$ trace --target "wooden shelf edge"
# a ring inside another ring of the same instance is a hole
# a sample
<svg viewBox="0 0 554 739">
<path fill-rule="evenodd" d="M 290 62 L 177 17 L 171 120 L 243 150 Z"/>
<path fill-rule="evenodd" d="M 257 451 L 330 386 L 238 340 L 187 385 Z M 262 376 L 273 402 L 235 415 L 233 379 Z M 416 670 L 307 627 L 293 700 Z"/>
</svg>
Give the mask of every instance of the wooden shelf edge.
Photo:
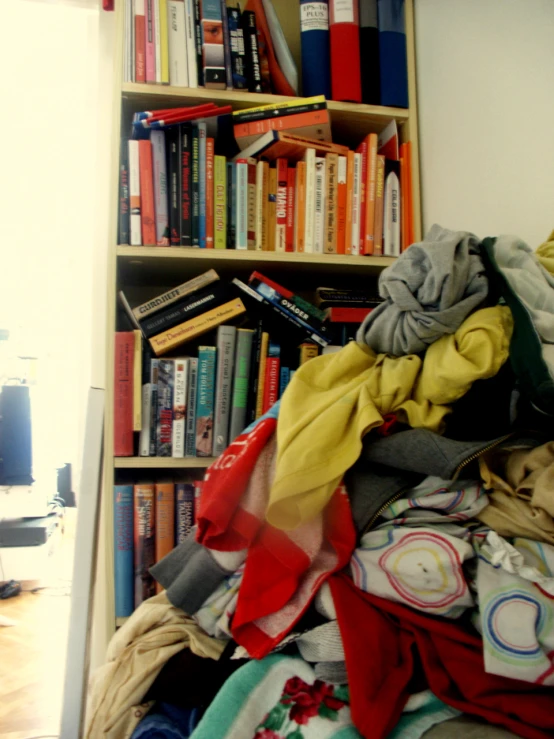
<svg viewBox="0 0 554 739">
<path fill-rule="evenodd" d="M 194 259 L 218 262 L 240 263 L 244 262 L 251 263 L 298 264 L 334 266 L 347 266 L 367 268 L 371 269 L 388 267 L 395 261 L 396 257 L 384 256 L 361 256 L 328 254 L 264 252 L 249 250 L 212 250 L 171 247 L 157 247 L 120 245 L 115 248 L 117 256 L 131 260 L 166 259 Z"/>
<path fill-rule="evenodd" d="M 208 467 L 217 459 L 213 457 L 201 457 L 197 458 L 189 457 L 180 458 L 164 457 L 114 457 L 114 467 L 118 469 L 135 469 L 157 468 L 180 469 L 203 469 Z"/>
<path fill-rule="evenodd" d="M 175 87 L 164 85 L 127 82 L 122 84 L 122 95 L 126 95 L 165 99 L 170 98 L 177 98 L 204 99 L 215 102 L 226 102 L 243 108 L 288 101 L 298 99 L 293 97 L 268 94 L 243 92 L 239 90 L 216 90 L 200 88 Z M 402 121 L 408 120 L 410 113 L 409 109 L 334 101 L 330 100 L 327 103 L 329 111 L 333 113 L 365 115 L 370 118 L 394 119 Z"/>
</svg>

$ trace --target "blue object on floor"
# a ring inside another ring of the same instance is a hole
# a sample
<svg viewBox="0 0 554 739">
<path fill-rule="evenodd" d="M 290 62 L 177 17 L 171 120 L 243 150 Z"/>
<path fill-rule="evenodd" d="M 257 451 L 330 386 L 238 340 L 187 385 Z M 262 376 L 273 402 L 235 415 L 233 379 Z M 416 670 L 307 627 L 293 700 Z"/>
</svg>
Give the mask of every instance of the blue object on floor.
<svg viewBox="0 0 554 739">
<path fill-rule="evenodd" d="M 145 717 L 134 730 L 131 739 L 188 739 L 201 717 L 201 710 L 197 708 L 189 709 L 182 709 L 166 703 L 158 703 Z"/>
</svg>

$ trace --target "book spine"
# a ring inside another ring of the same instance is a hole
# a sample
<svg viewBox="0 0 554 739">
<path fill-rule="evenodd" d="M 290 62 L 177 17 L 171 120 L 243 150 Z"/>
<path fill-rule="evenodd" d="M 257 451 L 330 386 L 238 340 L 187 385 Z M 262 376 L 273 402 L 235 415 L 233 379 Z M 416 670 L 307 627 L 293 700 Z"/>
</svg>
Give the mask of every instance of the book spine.
<svg viewBox="0 0 554 739">
<path fill-rule="evenodd" d="M 353 102 L 361 103 L 361 81 L 359 35 L 358 0 L 329 0 L 330 53 L 331 57 L 331 91 L 333 100 Z"/>
<path fill-rule="evenodd" d="M 327 99 L 331 99 L 329 28 L 328 1 L 324 0 L 313 2 L 309 0 L 300 0 L 300 24 L 302 84 L 303 94 L 309 96 L 323 94 Z"/>
<path fill-rule="evenodd" d="M 333 323 L 353 323 L 360 324 L 374 308 L 369 308 L 331 307 L 329 310 L 329 320 Z"/>
<path fill-rule="evenodd" d="M 247 89 L 248 85 L 246 62 L 246 55 L 244 35 L 241 23 L 241 14 L 239 8 L 228 8 L 227 11 L 229 30 L 231 60 L 232 70 L 232 85 L 234 89 Z"/>
<path fill-rule="evenodd" d="M 194 0 L 185 0 L 185 22 L 187 69 L 188 75 L 188 87 L 193 88 L 198 88 L 198 73 L 196 47 L 196 36 L 194 6 Z"/>
<path fill-rule="evenodd" d="M 163 84 L 169 84 L 169 41 L 168 36 L 169 30 L 167 21 L 168 13 L 167 4 L 168 0 L 159 0 L 160 32 L 160 46 L 161 82 Z"/>
<path fill-rule="evenodd" d="M 156 245 L 165 246 L 169 245 L 169 229 L 168 204 L 166 157 L 165 133 L 162 131 L 151 131 L 151 138 L 153 165 L 155 210 L 156 238 Z"/>
<path fill-rule="evenodd" d="M 247 425 L 246 419 L 251 361 L 254 331 L 246 329 L 238 329 L 237 331 L 232 396 L 228 444 L 232 443 Z"/>
<path fill-rule="evenodd" d="M 345 254 L 352 254 L 352 225 L 353 207 L 354 185 L 354 173 L 355 155 L 353 151 L 349 151 L 346 157 L 347 161 L 346 190 L 346 202 L 345 225 Z"/>
<path fill-rule="evenodd" d="M 256 221 L 257 199 L 258 196 L 256 184 L 256 161 L 252 157 L 248 161 L 248 208 L 247 237 L 248 249 L 252 250 L 256 248 Z"/>
<path fill-rule="evenodd" d="M 295 250 L 298 252 L 305 252 L 305 245 L 304 241 L 305 233 L 306 203 L 306 163 L 301 161 L 296 164 L 296 175 L 295 190 L 296 194 L 295 201 L 295 231 L 294 236 Z"/>
<path fill-rule="evenodd" d="M 193 222 L 192 205 L 192 168 L 191 163 L 192 137 L 192 133 L 190 125 L 185 124 L 175 128 L 180 128 L 180 180 L 181 184 L 180 191 L 180 245 L 190 247 L 192 244 L 192 226 Z"/>
<path fill-rule="evenodd" d="M 175 548 L 175 523 L 174 519 L 175 507 L 175 488 L 174 483 L 157 483 L 155 486 L 155 562 L 159 562 Z M 160 593 L 163 589 L 162 584 L 156 583 L 156 593 Z"/>
<path fill-rule="evenodd" d="M 206 201 L 206 248 L 214 248 L 214 139 L 209 136 L 206 140 L 206 193 L 205 197 Z"/>
<path fill-rule="evenodd" d="M 181 190 L 181 166 L 180 157 L 181 139 L 179 126 L 172 126 L 167 129 L 165 133 L 166 139 L 167 163 L 168 185 L 168 210 L 169 232 L 169 240 L 171 246 L 179 246 L 181 242 L 181 212 L 180 208 Z"/>
<path fill-rule="evenodd" d="M 162 84 L 161 53 L 161 28 L 160 5 L 160 0 L 153 0 L 154 28 L 155 67 L 156 73 L 155 81 L 159 84 Z"/>
<path fill-rule="evenodd" d="M 225 156 L 216 155 L 214 158 L 214 247 L 217 249 L 225 249 L 227 238 L 227 168 Z"/>
<path fill-rule="evenodd" d="M 141 432 L 142 424 L 142 332 L 139 330 L 134 330 L 133 375 L 133 431 Z"/>
<path fill-rule="evenodd" d="M 173 359 L 164 359 L 159 361 L 158 372 L 158 394 L 157 401 L 158 405 L 157 418 L 156 447 L 156 456 L 163 457 L 172 457 L 172 451 L 173 403 L 174 387 L 174 374 L 175 368 Z"/>
<path fill-rule="evenodd" d="M 338 155 L 334 154 L 326 154 L 326 181 L 327 193 L 325 223 L 325 244 L 324 249 L 325 253 L 337 253 L 337 211 L 338 189 L 337 181 L 338 169 Z"/>
<path fill-rule="evenodd" d="M 296 172 L 295 168 L 289 167 L 287 170 L 287 190 L 286 213 L 285 247 L 285 252 L 295 252 L 295 242 L 294 238 L 295 228 L 295 190 Z"/>
<path fill-rule="evenodd" d="M 186 45 L 182 42 L 186 34 L 185 17 L 185 5 L 184 0 L 167 0 L 169 47 L 169 78 L 171 86 L 188 86 L 188 66 L 187 62 Z"/>
<path fill-rule="evenodd" d="M 154 6 L 154 0 L 145 0 L 146 18 L 146 83 L 156 83 L 156 64 L 155 41 L 155 29 Z"/>
<path fill-rule="evenodd" d="M 213 442 L 214 398 L 216 347 L 198 347 L 198 373 L 196 419 L 196 457 L 208 457 L 212 455 Z"/>
<path fill-rule="evenodd" d="M 203 55 L 202 50 L 203 39 L 202 38 L 201 15 L 200 6 L 201 0 L 192 0 L 194 4 L 194 25 L 195 35 L 196 57 L 197 79 L 197 86 L 202 87 L 204 86 Z"/>
<path fill-rule="evenodd" d="M 192 125 L 191 146 L 192 154 L 191 158 L 192 162 L 191 171 L 191 191 L 192 199 L 191 238 L 193 247 L 199 247 L 200 243 L 199 227 L 200 213 L 200 188 L 199 190 L 200 176 L 199 145 L 199 134 L 198 125 Z"/>
<path fill-rule="evenodd" d="M 248 385 L 248 391 L 246 413 L 246 424 L 250 424 L 256 420 L 256 410 L 258 385 L 259 365 L 261 358 L 263 327 L 263 321 L 258 318 L 252 341 L 252 347 Z"/>
<path fill-rule="evenodd" d="M 155 210 L 153 182 L 152 147 L 150 140 L 139 140 L 139 162 L 140 182 L 142 243 L 145 245 L 156 245 Z"/>
<path fill-rule="evenodd" d="M 206 248 L 206 166 L 206 136 L 207 128 L 205 122 L 200 122 L 197 124 L 199 137 L 199 227 L 199 244 L 200 248 Z"/>
<path fill-rule="evenodd" d="M 134 510 L 133 524 L 134 534 L 134 604 L 136 609 L 145 600 L 155 595 L 155 583 L 148 570 L 155 564 L 155 503 L 154 484 L 134 484 L 133 494 Z"/>
<path fill-rule="evenodd" d="M 206 88 L 217 89 L 226 89 L 226 76 L 223 34 L 223 26 L 220 0 L 201 0 L 201 19 L 204 84 Z"/>
<path fill-rule="evenodd" d="M 399 161 L 385 160 L 385 167 L 384 208 L 384 229 L 383 250 L 386 255 L 391 256 L 399 256 L 401 252 L 400 225 L 400 183 L 399 176 L 400 172 Z"/>
<path fill-rule="evenodd" d="M 262 160 L 262 174 L 261 178 L 262 182 L 261 193 L 261 248 L 264 252 L 269 250 L 269 168 L 269 163 Z"/>
<path fill-rule="evenodd" d="M 264 397 L 262 413 L 264 414 L 277 402 L 279 395 L 280 367 L 280 356 L 268 356 L 266 362 Z"/>
<path fill-rule="evenodd" d="M 372 255 L 374 251 L 374 247 L 373 243 L 374 239 L 375 205 L 376 183 L 376 167 L 377 145 L 378 139 L 377 134 L 370 134 L 368 145 L 368 157 L 366 177 L 366 210 L 364 240 L 361 244 L 361 253 L 368 255 Z"/>
<path fill-rule="evenodd" d="M 151 359 L 150 366 L 151 394 L 151 407 L 150 432 L 150 452 L 149 456 L 157 456 L 157 438 L 158 416 L 158 382 L 159 360 L 155 359 Z"/>
<path fill-rule="evenodd" d="M 198 362 L 197 358 L 189 358 L 188 392 L 186 422 L 185 455 L 188 457 L 196 457 L 196 408 L 197 386 Z"/>
<path fill-rule="evenodd" d="M 362 102 L 366 104 L 375 105 L 380 105 L 379 51 L 379 44 L 377 10 L 377 0 L 359 0 L 360 42 L 360 58 Z"/>
<path fill-rule="evenodd" d="M 309 302 L 262 274 L 256 271 L 249 276 L 249 283 L 255 290 L 260 283 L 264 283 L 270 288 L 272 288 L 275 293 L 293 303 L 299 308 L 303 310 L 315 319 L 321 322 L 325 321 L 327 317 L 325 312 L 321 310 Z M 263 293 L 263 290 L 258 291 Z"/>
<path fill-rule="evenodd" d="M 306 171 L 305 175 L 306 187 L 305 225 L 304 248 L 305 253 L 314 253 L 314 237 L 315 215 L 315 149 L 310 148 L 305 151 L 305 157 Z"/>
<path fill-rule="evenodd" d="M 281 398 L 290 380 L 290 369 L 287 367 L 281 366 L 280 370 L 279 393 L 279 398 Z"/>
<path fill-rule="evenodd" d="M 346 234 L 346 212 L 347 190 L 347 157 L 339 156 L 337 170 L 337 254 L 345 254 Z"/>
<path fill-rule="evenodd" d="M 317 346 L 313 344 L 309 343 L 303 343 L 300 347 L 300 351 L 299 366 L 301 366 L 311 359 L 317 357 L 319 354 L 319 350 Z"/>
<path fill-rule="evenodd" d="M 146 82 L 146 30 L 145 7 L 145 0 L 134 0 L 134 26 L 135 48 L 135 80 L 137 83 Z"/>
<path fill-rule="evenodd" d="M 368 136 L 364 140 L 356 150 L 361 156 L 360 187 L 359 216 L 359 221 L 360 235 L 359 237 L 360 249 L 359 253 L 363 253 L 363 249 L 365 244 L 365 230 L 366 208 L 366 185 L 367 169 L 368 147 Z"/>
<path fill-rule="evenodd" d="M 323 253 L 324 249 L 325 231 L 325 209 L 326 201 L 325 168 L 325 158 L 321 157 L 315 157 L 315 210 L 314 233 L 314 253 Z"/>
<path fill-rule="evenodd" d="M 293 98 L 275 103 L 252 107 L 246 109 L 233 111 L 233 122 L 240 123 L 267 118 L 276 115 L 286 115 L 288 110 L 292 114 L 303 111 L 308 106 L 311 111 L 312 106 L 319 105 L 319 108 L 326 107 L 326 101 L 323 95 L 299 98 Z"/>
<path fill-rule="evenodd" d="M 235 238 L 236 236 L 235 249 L 248 249 L 248 231 L 247 227 L 248 219 L 248 164 L 246 160 L 238 160 L 236 163 L 236 227 Z"/>
<path fill-rule="evenodd" d="M 152 417 L 152 384 L 149 382 L 142 385 L 142 426 L 139 438 L 139 456 L 150 457 L 150 440 Z"/>
<path fill-rule="evenodd" d="M 134 71 L 134 61 L 135 57 L 134 48 L 134 24 L 133 5 L 132 0 L 125 0 L 125 8 L 124 27 L 125 31 L 124 62 L 124 82 L 135 82 Z"/>
<path fill-rule="evenodd" d="M 267 236 L 267 251 L 275 251 L 276 225 L 276 205 L 278 181 L 277 178 L 277 170 L 274 168 L 270 168 L 268 174 L 268 213 Z"/>
<path fill-rule="evenodd" d="M 219 280 L 217 273 L 211 269 L 161 295 L 157 296 L 133 309 L 133 314 L 138 321 L 143 321 L 146 317 L 158 312 L 183 298 L 201 290 Z"/>
<path fill-rule="evenodd" d="M 286 252 L 286 233 L 287 211 L 287 194 L 288 172 L 288 164 L 286 159 L 278 158 L 276 162 L 277 176 L 276 218 L 275 250 L 279 252 Z"/>
<path fill-rule="evenodd" d="M 114 492 L 114 575 L 115 605 L 115 618 L 130 616 L 134 609 L 133 576 L 133 485 L 114 485 Z"/>
<path fill-rule="evenodd" d="M 354 153 L 354 174 L 353 183 L 352 206 L 352 216 L 351 253 L 354 255 L 360 255 L 360 211 L 362 155 L 359 153 Z"/>
<path fill-rule="evenodd" d="M 405 23 L 405 5 L 404 0 L 378 0 L 379 54 L 380 82 L 380 105 L 408 108 L 407 57 Z"/>
<path fill-rule="evenodd" d="M 260 358 L 258 368 L 258 379 L 256 403 L 256 413 L 255 418 L 258 419 L 263 415 L 263 405 L 265 389 L 265 374 L 269 341 L 269 334 L 263 331 L 262 336 Z"/>
<path fill-rule="evenodd" d="M 228 12 L 225 0 L 220 0 L 220 6 L 222 22 L 224 55 L 225 74 L 226 89 L 233 89 L 232 74 L 232 68 L 228 16 Z"/>
<path fill-rule="evenodd" d="M 195 522 L 195 488 L 193 483 L 176 483 L 175 531 L 175 542 L 177 546 L 183 542 L 191 532 Z"/>
<path fill-rule="evenodd" d="M 140 174 L 139 151 L 139 142 L 136 140 L 128 140 L 129 169 L 129 197 L 130 215 L 129 219 L 130 245 L 142 245 L 141 212 Z"/>
<path fill-rule="evenodd" d="M 115 337 L 114 395 L 114 456 L 133 456 L 133 377 L 134 345 L 135 337 L 133 331 L 128 332 L 116 332 Z"/>
<path fill-rule="evenodd" d="M 118 244 L 130 244 L 130 239 L 129 229 L 130 225 L 129 177 L 129 149 L 127 139 L 121 139 L 120 146 L 119 179 L 119 209 L 118 232 Z"/>
<path fill-rule="evenodd" d="M 227 248 L 236 248 L 236 165 L 232 162 L 227 162 L 226 168 L 227 170 Z"/>
<path fill-rule="evenodd" d="M 383 255 L 383 236 L 384 214 L 384 187 L 385 165 L 385 157 L 382 155 L 377 155 L 376 162 L 376 195 L 375 206 L 374 229 L 374 255 Z"/>
<path fill-rule="evenodd" d="M 407 241 L 407 214 L 408 210 L 406 201 L 407 197 L 407 180 L 406 176 L 407 172 L 407 163 L 405 157 L 405 143 L 400 146 L 399 152 L 400 172 L 401 213 L 401 251 L 404 252 L 408 246 Z"/>
<path fill-rule="evenodd" d="M 202 492 L 203 488 L 204 482 L 203 480 L 195 480 L 193 484 L 194 484 L 194 493 L 195 509 L 198 507 Z"/>
<path fill-rule="evenodd" d="M 236 328 L 232 326 L 219 326 L 217 340 L 217 361 L 216 384 L 214 416 L 213 447 L 212 456 L 217 457 L 227 448 L 229 441 L 229 431 L 232 385 L 236 337 Z"/>
<path fill-rule="evenodd" d="M 250 92 L 255 92 L 259 93 L 263 92 L 257 37 L 256 17 L 254 11 L 244 11 L 242 15 L 242 25 L 245 38 L 246 55 L 249 84 L 248 88 Z"/>
<path fill-rule="evenodd" d="M 185 457 L 185 443 L 187 403 L 188 391 L 188 359 L 175 359 L 174 397 L 173 402 L 173 422 L 172 445 L 172 457 Z"/>
</svg>

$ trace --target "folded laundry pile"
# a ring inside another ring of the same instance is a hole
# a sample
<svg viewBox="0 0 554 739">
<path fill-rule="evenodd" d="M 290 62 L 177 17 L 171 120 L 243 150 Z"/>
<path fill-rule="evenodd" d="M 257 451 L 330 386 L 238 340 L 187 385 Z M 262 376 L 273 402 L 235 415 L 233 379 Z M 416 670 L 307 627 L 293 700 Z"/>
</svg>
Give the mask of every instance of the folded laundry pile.
<svg viewBox="0 0 554 739">
<path fill-rule="evenodd" d="M 151 570 L 166 591 L 142 604 L 113 638 L 105 665 L 92 676 L 86 737 L 115 739 L 168 737 L 202 739 L 436 738 L 466 735 L 480 739 L 545 739 L 554 735 L 554 313 L 554 237 L 535 253 L 518 239 L 506 236 L 480 242 L 474 235 L 433 227 L 424 241 L 413 245 L 379 277 L 379 290 L 385 302 L 365 319 L 354 341 L 338 352 L 310 360 L 296 372 L 280 402 L 239 436 L 206 472 L 196 525 L 191 535 Z"/>
</svg>

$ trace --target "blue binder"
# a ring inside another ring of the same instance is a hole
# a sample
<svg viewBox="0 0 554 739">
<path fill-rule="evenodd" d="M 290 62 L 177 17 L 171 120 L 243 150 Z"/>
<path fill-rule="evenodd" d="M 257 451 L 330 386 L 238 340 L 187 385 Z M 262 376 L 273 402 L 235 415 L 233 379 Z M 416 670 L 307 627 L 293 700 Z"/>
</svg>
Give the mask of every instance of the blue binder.
<svg viewBox="0 0 554 739">
<path fill-rule="evenodd" d="M 306 0 L 300 0 L 301 57 L 302 69 L 302 94 L 306 97 L 324 95 L 327 99 L 331 99 L 330 54 L 329 29 L 328 0 L 313 2 Z"/>
<path fill-rule="evenodd" d="M 381 105 L 409 108 L 408 94 L 407 63 L 405 20 L 405 5 L 404 0 L 378 0 L 379 53 L 380 61 L 380 71 Z"/>
</svg>

